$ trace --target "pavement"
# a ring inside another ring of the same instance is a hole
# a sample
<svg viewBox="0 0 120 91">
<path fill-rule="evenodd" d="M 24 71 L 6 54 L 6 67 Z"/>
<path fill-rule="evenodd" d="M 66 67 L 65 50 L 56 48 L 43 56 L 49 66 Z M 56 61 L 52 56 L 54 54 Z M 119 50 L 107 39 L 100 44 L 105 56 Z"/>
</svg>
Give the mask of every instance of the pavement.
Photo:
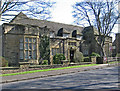
<svg viewBox="0 0 120 91">
<path fill-rule="evenodd" d="M 75 73 L 79 72 L 92 70 L 101 69 L 107 67 L 115 66 L 115 65 L 101 64 L 100 65 L 94 66 L 84 67 L 74 68 L 59 70 L 55 70 L 43 72 L 39 72 L 33 73 L 24 74 L 9 76 L 3 76 L 2 78 L 2 82 L 1 80 L 0 84 L 5 83 L 14 82 L 18 81 L 27 80 L 33 79 L 46 77 L 53 76 L 61 75 L 66 74 Z"/>
</svg>

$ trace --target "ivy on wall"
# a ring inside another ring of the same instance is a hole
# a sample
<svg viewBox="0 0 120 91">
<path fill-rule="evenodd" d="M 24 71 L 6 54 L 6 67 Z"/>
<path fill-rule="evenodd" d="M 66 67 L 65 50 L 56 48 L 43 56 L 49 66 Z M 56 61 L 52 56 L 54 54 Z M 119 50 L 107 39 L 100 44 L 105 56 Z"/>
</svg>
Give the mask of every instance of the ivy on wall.
<svg viewBox="0 0 120 91">
<path fill-rule="evenodd" d="M 45 35 L 44 35 L 40 37 L 40 41 L 39 44 L 40 42 L 39 47 L 40 55 L 39 62 L 42 62 L 42 60 L 49 60 L 50 56 L 50 50 L 49 41 L 49 37 Z"/>
</svg>

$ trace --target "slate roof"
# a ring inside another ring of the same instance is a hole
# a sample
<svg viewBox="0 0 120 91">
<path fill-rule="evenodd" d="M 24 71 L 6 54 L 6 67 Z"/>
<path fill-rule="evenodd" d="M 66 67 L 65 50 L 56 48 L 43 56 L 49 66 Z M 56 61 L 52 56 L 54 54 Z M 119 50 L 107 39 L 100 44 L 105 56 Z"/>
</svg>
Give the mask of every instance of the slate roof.
<svg viewBox="0 0 120 91">
<path fill-rule="evenodd" d="M 70 32 L 74 31 L 72 30 L 77 30 L 81 32 L 82 32 L 83 28 L 84 27 L 77 26 L 66 24 L 54 22 L 51 21 L 41 20 L 28 18 L 26 15 L 21 12 L 16 16 L 15 15 L 15 19 L 14 17 L 10 23 L 13 24 L 23 24 L 27 25 L 25 24 L 32 25 L 33 25 L 41 27 L 45 27 L 45 26 L 49 27 L 54 31 L 57 33 L 60 28 L 62 28 Z"/>
<path fill-rule="evenodd" d="M 91 30 L 93 31 L 94 35 L 99 35 L 98 31 L 97 30 L 94 26 L 87 26 L 89 27 L 85 27 L 83 32 L 85 32 Z"/>
<path fill-rule="evenodd" d="M 57 31 L 62 31 L 62 33 L 69 34 L 71 33 L 67 30 L 63 28 L 62 28 Z"/>
</svg>

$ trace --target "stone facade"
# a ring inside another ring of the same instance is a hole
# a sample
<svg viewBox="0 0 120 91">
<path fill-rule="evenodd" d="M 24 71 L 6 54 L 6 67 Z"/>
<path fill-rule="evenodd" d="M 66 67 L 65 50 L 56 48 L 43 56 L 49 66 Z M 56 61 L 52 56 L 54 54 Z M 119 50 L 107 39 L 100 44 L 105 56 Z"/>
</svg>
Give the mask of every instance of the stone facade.
<svg viewBox="0 0 120 91">
<path fill-rule="evenodd" d="M 3 48 L 2 49 L 2 56 L 9 60 L 9 65 L 18 65 L 19 62 L 26 62 L 30 61 L 36 63 L 34 64 L 39 64 L 40 57 L 42 55 L 40 47 L 41 41 L 42 36 L 46 35 L 49 39 L 49 52 L 50 52 L 48 56 L 49 56 L 49 60 L 50 64 L 53 64 L 53 57 L 56 53 L 60 53 L 64 54 L 67 60 L 71 60 L 71 62 L 73 61 L 74 57 L 78 52 L 82 52 L 84 56 L 88 56 L 93 52 L 99 53 L 100 55 L 100 51 L 101 51 L 96 41 L 98 39 L 98 35 L 97 31 L 93 26 L 84 28 L 82 27 L 65 24 L 57 23 L 48 21 L 32 19 L 28 18 L 27 16 L 22 13 L 20 13 L 9 23 L 3 24 L 2 27 L 2 31 L 3 35 L 2 44 Z M 105 48 L 107 56 L 110 56 L 111 50 L 110 52 L 109 48 L 112 44 L 112 38 L 110 37 L 108 37 L 105 42 Z"/>
<path fill-rule="evenodd" d="M 97 30 L 92 26 L 84 28 L 83 33 L 82 31 L 83 35 L 83 40 L 84 40 L 81 45 L 81 51 L 83 52 L 84 56 L 88 56 L 93 52 L 97 53 L 101 55 L 102 55 L 101 51 L 102 51 L 100 46 L 98 45 L 97 41 L 99 41 L 99 36 Z M 109 36 L 105 38 L 105 44 L 103 50 L 104 48 L 105 56 L 112 56 L 112 50 L 110 50 L 110 47 L 112 47 L 112 37 Z"/>
<path fill-rule="evenodd" d="M 116 44 L 116 53 L 120 53 L 120 33 L 117 33 L 116 36 L 116 41 L 117 39 Z"/>
<path fill-rule="evenodd" d="M 116 56 L 118 52 L 119 54 L 120 52 L 120 33 L 117 33 L 116 36 L 115 41 L 113 43 L 113 56 Z"/>
<path fill-rule="evenodd" d="M 3 24 L 3 48 L 2 53 L 4 57 L 8 60 L 9 60 L 9 65 L 16 65 L 19 63 L 17 62 L 22 62 L 26 60 L 27 60 L 27 59 L 24 54 L 27 50 L 27 52 L 31 52 L 33 53 L 35 51 L 37 53 L 36 56 L 35 60 L 38 60 L 39 54 L 38 54 L 39 52 L 38 47 L 37 43 L 38 44 L 39 35 L 37 27 L 27 26 L 22 25 L 10 24 Z M 30 41 L 28 43 L 26 39 L 32 39 L 31 43 L 29 43 Z M 33 52 L 33 46 L 34 45 L 35 45 L 35 49 Z M 33 44 L 33 39 L 35 39 L 36 42 L 34 43 Z M 31 50 L 26 49 L 29 47 L 32 47 L 32 48 L 29 49 Z M 29 54 L 31 53 L 27 53 Z"/>
</svg>

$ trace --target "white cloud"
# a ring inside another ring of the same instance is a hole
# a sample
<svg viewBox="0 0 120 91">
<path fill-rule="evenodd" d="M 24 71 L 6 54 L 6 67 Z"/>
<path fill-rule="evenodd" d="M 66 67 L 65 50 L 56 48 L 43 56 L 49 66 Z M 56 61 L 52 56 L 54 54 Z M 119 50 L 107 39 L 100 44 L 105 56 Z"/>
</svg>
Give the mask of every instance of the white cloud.
<svg viewBox="0 0 120 91">
<path fill-rule="evenodd" d="M 72 23 L 74 20 L 73 19 L 71 11 L 72 13 L 72 5 L 78 0 L 54 0 L 56 1 L 56 5 L 54 7 L 52 11 L 52 17 L 54 17 L 50 20 L 57 22 L 63 23 L 72 24 Z"/>
</svg>

